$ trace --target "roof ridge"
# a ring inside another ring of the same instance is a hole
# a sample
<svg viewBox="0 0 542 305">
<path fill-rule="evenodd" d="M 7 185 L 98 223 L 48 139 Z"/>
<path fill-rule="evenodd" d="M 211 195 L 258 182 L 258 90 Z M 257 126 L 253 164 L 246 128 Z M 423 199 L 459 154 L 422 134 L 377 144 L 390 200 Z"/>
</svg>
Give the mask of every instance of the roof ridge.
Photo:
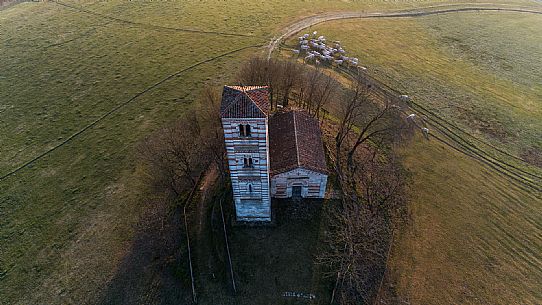
<svg viewBox="0 0 542 305">
<path fill-rule="evenodd" d="M 297 166 L 299 167 L 300 166 L 299 149 L 298 140 L 297 125 L 296 120 L 295 111 L 292 111 L 293 116 L 294 132 L 295 141 L 296 151 Z"/>
<path fill-rule="evenodd" d="M 266 115 L 266 117 L 268 117 L 268 113 L 267 115 L 266 112 L 262 109 L 261 108 L 252 98 L 253 97 L 251 97 L 247 94 L 247 90 L 245 90 L 242 91 L 251 101 L 262 113 Z M 258 87 L 257 89 L 248 90 L 249 91 L 251 91 L 263 88 L 263 85 L 262 87 Z"/>
</svg>

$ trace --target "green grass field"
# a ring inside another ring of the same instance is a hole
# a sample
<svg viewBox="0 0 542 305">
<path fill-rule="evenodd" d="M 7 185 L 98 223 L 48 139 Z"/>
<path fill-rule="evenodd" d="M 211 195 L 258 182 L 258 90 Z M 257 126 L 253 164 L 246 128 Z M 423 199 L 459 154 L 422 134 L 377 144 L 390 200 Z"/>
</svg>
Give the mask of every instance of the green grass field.
<svg viewBox="0 0 542 305">
<path fill-rule="evenodd" d="M 537 59 L 542 56 L 542 16 L 516 13 L 453 13 L 442 15 L 418 18 L 328 22 L 313 29 L 341 41 L 353 56 L 359 57 L 361 65 L 367 66 L 371 73 L 433 110 L 438 114 L 451 120 L 457 125 L 478 137 L 482 137 L 518 156 L 530 149 L 542 150 L 542 141 L 539 136 L 542 125 L 542 108 L 539 103 L 542 98 L 542 85 L 540 81 L 542 66 Z"/>
<path fill-rule="evenodd" d="M 259 49 L 247 49 L 197 66 L 165 81 L 137 98 L 133 98 L 169 76 L 200 62 L 242 47 L 267 43 L 282 26 L 303 16 L 330 10 L 383 9 L 429 5 L 440 1 L 360 2 L 336 1 L 212 1 L 141 2 L 103 1 L 68 2 L 75 6 L 131 22 L 125 22 L 50 2 L 22 3 L 0 11 L 0 177 L 51 148 L 55 149 L 15 174 L 0 181 L 0 304 L 75 304 L 94 303 L 117 269 L 133 240 L 133 225 L 138 222 L 145 201 L 134 159 L 134 145 L 144 136 L 190 109 L 191 102 L 205 84 L 221 85 L 231 80 L 240 63 Z M 511 123 L 511 132 L 518 132 L 524 137 L 516 141 L 509 136 L 507 145 L 513 152 L 515 142 L 525 146 L 535 138 L 540 108 L 530 102 L 540 94 L 540 88 L 521 93 L 521 97 L 512 99 L 518 110 L 511 111 L 498 102 L 494 114 L 535 125 L 522 129 Z M 383 53 L 374 53 L 373 66 L 397 63 L 390 58 L 379 58 Z M 225 32 L 244 36 L 191 32 L 183 29 Z M 100 121 L 61 146 L 71 136 L 86 128 L 96 120 Z M 536 60 L 525 59 L 526 67 L 537 66 Z M 462 78 L 454 78 L 449 81 L 456 86 L 461 86 Z M 390 78 L 403 82 L 399 74 L 389 74 Z M 505 82 L 506 75 L 513 79 L 515 74 L 503 74 L 499 82 Z M 107 116 L 102 116 L 117 107 L 121 108 Z M 354 48 L 368 52 L 357 45 L 351 42 Z M 523 74 L 526 83 L 534 80 Z M 464 62 L 477 60 L 470 55 Z M 421 66 L 417 74 L 426 73 Z"/>
<path fill-rule="evenodd" d="M 507 178 L 488 168 L 479 162 L 434 140 L 428 141 L 421 136 L 400 150 L 412 175 L 411 196 L 412 222 L 407 230 L 398 236 L 390 263 L 392 276 L 398 280 L 398 295 L 414 304 L 539 304 L 542 299 L 541 212 L 542 202 L 541 193 L 519 188 Z M 540 151 L 542 147 L 540 135 L 542 128 L 542 67 L 538 59 L 542 56 L 542 15 L 495 13 L 454 13 L 444 15 L 416 18 L 338 21 L 330 22 L 311 28 L 334 40 L 338 40 L 368 68 L 371 74 L 405 93 L 457 126 L 479 138 L 514 155 L 521 156 L 528 150 Z M 541 177 L 541 169 L 516 160 L 507 160 Z"/>
</svg>

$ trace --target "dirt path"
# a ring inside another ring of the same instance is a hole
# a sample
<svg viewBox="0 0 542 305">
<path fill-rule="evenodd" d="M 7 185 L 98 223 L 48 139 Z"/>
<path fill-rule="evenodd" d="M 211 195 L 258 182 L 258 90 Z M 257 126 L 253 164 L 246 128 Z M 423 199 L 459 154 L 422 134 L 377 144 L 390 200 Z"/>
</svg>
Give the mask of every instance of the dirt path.
<svg viewBox="0 0 542 305">
<path fill-rule="evenodd" d="M 542 8 L 517 6 L 502 4 L 480 3 L 478 4 L 458 4 L 430 6 L 406 10 L 395 10 L 368 12 L 362 11 L 325 13 L 304 18 L 284 28 L 281 32 L 280 36 L 272 38 L 268 46 L 268 53 L 267 58 L 269 59 L 276 48 L 282 41 L 303 30 L 312 26 L 325 22 L 334 20 L 349 19 L 374 18 L 393 18 L 416 17 L 457 12 L 482 11 L 514 12 L 536 14 L 542 14 Z"/>
</svg>

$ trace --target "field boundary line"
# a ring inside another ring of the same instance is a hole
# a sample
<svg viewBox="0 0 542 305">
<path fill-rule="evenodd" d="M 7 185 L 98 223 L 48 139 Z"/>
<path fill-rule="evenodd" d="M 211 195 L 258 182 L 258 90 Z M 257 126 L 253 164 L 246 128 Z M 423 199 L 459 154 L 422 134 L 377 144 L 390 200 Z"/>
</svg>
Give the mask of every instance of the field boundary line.
<svg viewBox="0 0 542 305">
<path fill-rule="evenodd" d="M 104 27 L 112 23 L 113 21 L 112 22 L 111 20 L 104 23 L 93 26 L 77 36 L 57 43 L 50 44 L 46 46 L 43 47 L 44 51 L 50 48 L 58 47 L 71 42 L 88 37 L 92 35 L 97 32 L 99 28 Z"/>
<path fill-rule="evenodd" d="M 45 151 L 11 171 L 1 176 L 0 177 L 0 181 L 1 181 L 13 175 L 62 146 L 91 128 L 112 114 L 129 104 L 143 95 L 171 79 L 185 72 L 204 64 L 226 56 L 238 52 L 248 49 L 261 47 L 265 44 L 256 44 L 235 49 L 201 61 L 191 65 L 168 76 L 164 78 L 136 94 L 126 101 L 118 105 L 95 120 L 53 147 Z"/>
<path fill-rule="evenodd" d="M 204 30 L 188 28 L 179 28 L 164 26 L 149 24 L 133 21 L 127 20 L 104 14 L 66 3 L 60 1 L 52 0 L 52 2 L 58 5 L 62 6 L 81 12 L 89 14 L 108 19 L 122 23 L 148 28 L 164 30 L 184 32 L 192 33 L 216 35 L 238 37 L 256 37 L 251 34 L 233 33 L 229 32 L 213 31 Z"/>
</svg>

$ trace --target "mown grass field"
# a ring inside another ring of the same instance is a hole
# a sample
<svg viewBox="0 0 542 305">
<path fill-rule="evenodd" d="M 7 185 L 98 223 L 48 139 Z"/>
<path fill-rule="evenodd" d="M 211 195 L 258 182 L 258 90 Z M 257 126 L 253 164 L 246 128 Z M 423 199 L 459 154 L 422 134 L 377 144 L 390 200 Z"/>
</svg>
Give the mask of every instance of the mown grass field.
<svg viewBox="0 0 542 305">
<path fill-rule="evenodd" d="M 202 64 L 167 80 L 134 99 L 138 95 L 171 75 L 199 62 L 242 47 L 265 43 L 284 25 L 303 16 L 321 11 L 410 7 L 440 2 L 436 1 L 366 2 L 326 1 L 211 1 L 162 2 L 82 1 L 65 3 L 84 8 L 86 12 L 51 2 L 23 3 L 0 11 L 0 177 L 49 149 L 57 148 L 14 175 L 0 181 L 0 304 L 76 304 L 95 303 L 104 287 L 114 277 L 120 262 L 133 243 L 134 226 L 147 203 L 135 163 L 135 144 L 145 135 L 190 109 L 192 99 L 205 84 L 221 85 L 231 79 L 241 61 L 258 50 L 249 49 Z M 242 34 L 241 36 L 182 31 L 186 28 Z M 62 142 L 99 119 L 97 123 L 61 146 Z M 107 117 L 99 118 L 124 103 L 128 103 Z M 91 12 L 108 15 L 118 19 L 107 18 Z"/>
<path fill-rule="evenodd" d="M 421 136 L 400 150 L 412 175 L 410 194 L 412 207 L 412 222 L 408 229 L 397 237 L 390 263 L 391 276 L 397 279 L 399 295 L 413 304 L 539 304 L 542 300 L 542 264 L 541 248 L 542 198 L 539 192 L 525 190 L 479 162 L 432 139 L 428 141 Z M 504 13 L 455 13 L 443 15 L 417 18 L 337 21 L 325 23 L 312 28 L 334 40 L 338 40 L 367 67 L 372 74 L 405 93 L 462 129 L 516 156 L 522 156 L 529 150 L 540 151 L 542 144 L 540 136 L 542 129 L 542 67 L 538 59 L 542 54 L 542 16 Z M 536 175 L 541 176 L 541 169 L 513 159 L 512 162 Z"/>
</svg>

